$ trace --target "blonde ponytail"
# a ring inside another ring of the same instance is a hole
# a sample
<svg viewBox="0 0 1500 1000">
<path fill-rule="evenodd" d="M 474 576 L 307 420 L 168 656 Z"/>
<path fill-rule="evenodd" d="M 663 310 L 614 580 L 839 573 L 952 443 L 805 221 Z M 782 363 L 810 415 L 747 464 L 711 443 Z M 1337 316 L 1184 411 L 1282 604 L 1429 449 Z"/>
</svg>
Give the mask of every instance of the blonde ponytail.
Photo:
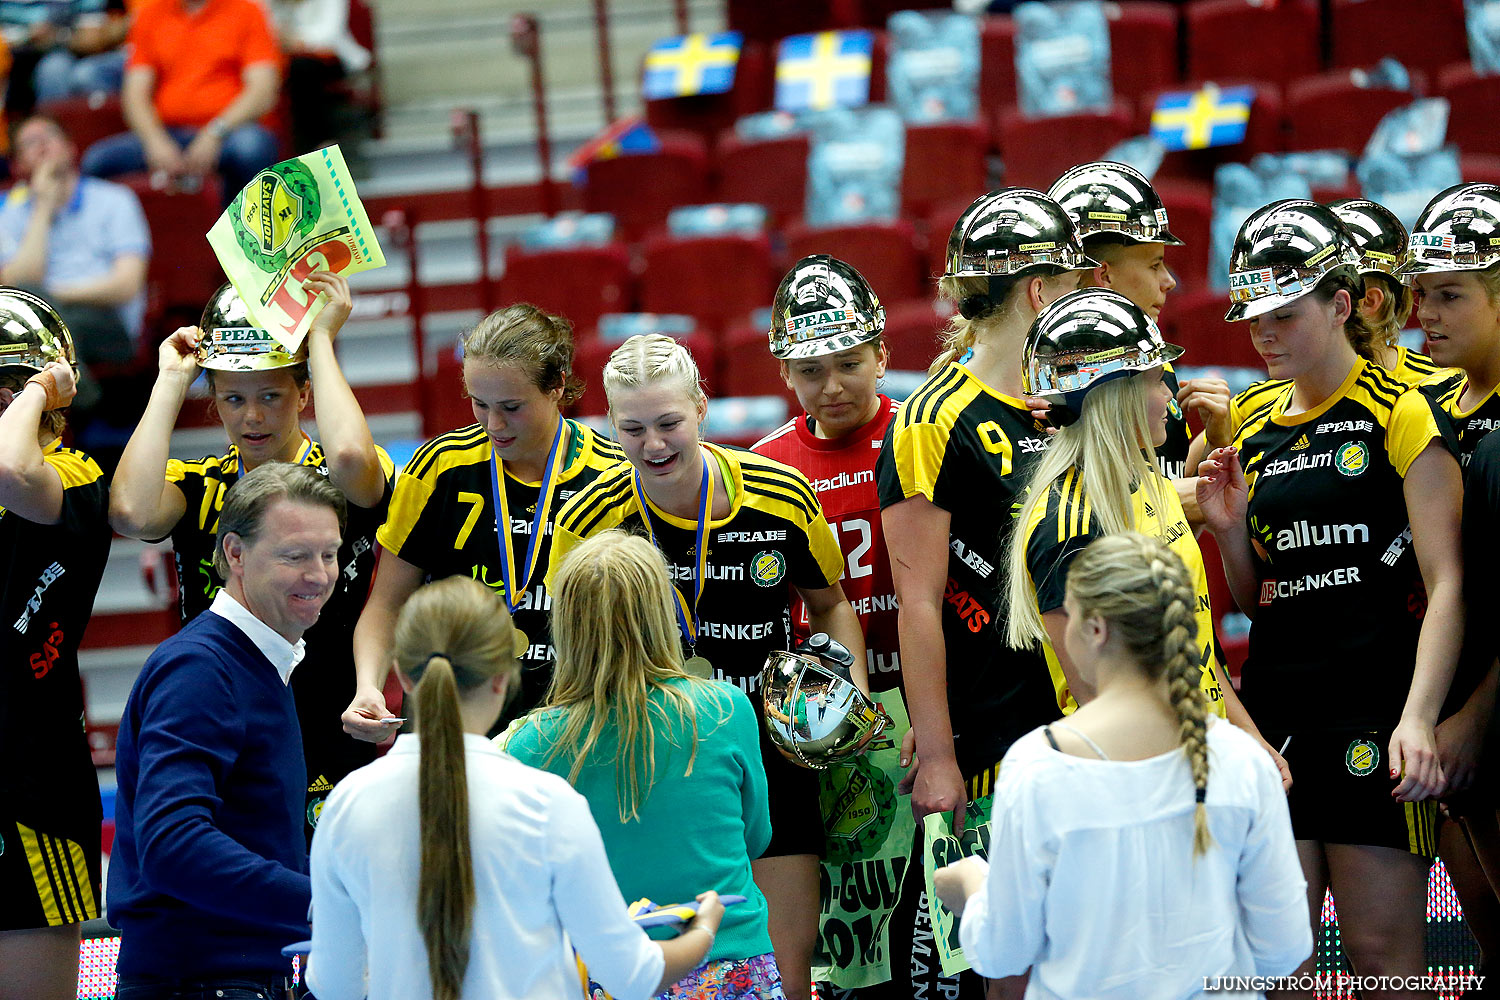
<svg viewBox="0 0 1500 1000">
<path fill-rule="evenodd" d="M 1166 678 L 1170 702 L 1178 718 L 1179 744 L 1188 760 L 1195 792 L 1193 855 L 1203 855 L 1214 843 L 1207 821 L 1206 798 L 1209 769 L 1207 738 L 1207 705 L 1198 684 L 1201 670 L 1193 580 L 1184 562 L 1160 540 L 1134 532 L 1121 532 L 1094 541 L 1072 562 L 1066 587 L 1083 617 L 1102 617 L 1148 679 Z"/>
</svg>

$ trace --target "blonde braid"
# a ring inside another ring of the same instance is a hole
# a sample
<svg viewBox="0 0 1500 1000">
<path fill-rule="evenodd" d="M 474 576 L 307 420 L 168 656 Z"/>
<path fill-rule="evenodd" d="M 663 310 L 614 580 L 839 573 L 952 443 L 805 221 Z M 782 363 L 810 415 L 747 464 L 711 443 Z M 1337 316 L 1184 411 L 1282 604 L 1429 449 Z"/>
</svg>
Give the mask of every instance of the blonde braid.
<svg viewBox="0 0 1500 1000">
<path fill-rule="evenodd" d="M 1204 854 L 1214 841 L 1208 827 L 1205 799 L 1208 775 L 1206 724 L 1206 706 L 1199 684 L 1201 670 L 1194 613 L 1194 591 L 1180 561 L 1167 562 L 1158 552 L 1150 556 L 1150 577 L 1156 587 L 1163 628 L 1162 651 L 1170 699 L 1179 720 L 1180 743 L 1188 759 L 1196 792 L 1193 856 Z"/>
</svg>

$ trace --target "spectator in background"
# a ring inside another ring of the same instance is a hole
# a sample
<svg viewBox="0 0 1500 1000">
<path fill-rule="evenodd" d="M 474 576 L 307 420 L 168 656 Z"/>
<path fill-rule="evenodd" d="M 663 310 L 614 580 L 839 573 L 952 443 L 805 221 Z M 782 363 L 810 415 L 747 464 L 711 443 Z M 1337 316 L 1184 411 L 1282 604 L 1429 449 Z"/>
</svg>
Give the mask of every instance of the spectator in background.
<svg viewBox="0 0 1500 1000">
<path fill-rule="evenodd" d="M 335 134 L 333 114 L 337 98 L 330 92 L 332 86 L 346 77 L 366 70 L 372 62 L 371 54 L 351 34 L 349 20 L 349 0 L 272 0 L 271 11 L 287 61 L 288 92 L 299 96 L 290 104 L 294 148 L 300 153 L 319 148 L 334 140 Z"/>
<path fill-rule="evenodd" d="M 125 0 L 106 0 L 101 9 L 89 9 L 76 14 L 58 46 L 42 56 L 35 69 L 33 80 L 36 101 L 43 102 L 79 95 L 118 92 L 121 88 L 126 58 L 124 45 L 130 22 Z M 79 3 L 79 7 L 97 7 L 90 3 Z"/>
<path fill-rule="evenodd" d="M 282 56 L 265 10 L 252 0 L 149 0 L 138 10 L 127 39 L 130 50 L 122 92 L 122 111 L 131 131 L 102 139 L 85 151 L 83 173 L 104 177 L 150 169 L 154 183 L 192 181 L 217 170 L 223 175 L 225 204 L 260 170 L 278 159 L 278 139 L 257 120 L 275 107 L 281 82 Z"/>
<path fill-rule="evenodd" d="M 128 187 L 78 175 L 75 146 L 57 121 L 38 115 L 26 119 L 14 133 L 13 168 L 20 180 L 0 207 L 0 283 L 35 289 L 50 302 L 73 333 L 80 361 L 89 364 L 126 361 L 134 356 L 145 306 L 144 286 L 151 246 L 149 232 L 139 201 Z"/>
<path fill-rule="evenodd" d="M 108 874 L 107 910 L 111 924 L 122 929 L 117 1000 L 197 1000 L 210 997 L 286 996 L 291 987 L 281 946 L 306 936 L 311 893 L 303 828 L 305 768 L 290 678 L 304 655 L 303 632 L 315 624 L 339 577 L 338 551 L 346 516 L 346 498 L 328 479 L 309 468 L 273 461 L 245 475 L 225 494 L 213 563 L 227 582 L 209 609 L 155 649 L 137 677 L 121 720 L 117 750 L 117 831 Z"/>
<path fill-rule="evenodd" d="M 13 69 L 6 86 L 5 109 L 11 116 L 19 117 L 29 113 L 37 99 L 33 84 L 34 73 L 40 62 L 53 51 L 66 47 L 71 40 L 73 25 L 80 16 L 102 10 L 105 0 L 3 0 L 0 4 L 0 32 L 13 58 Z"/>
</svg>

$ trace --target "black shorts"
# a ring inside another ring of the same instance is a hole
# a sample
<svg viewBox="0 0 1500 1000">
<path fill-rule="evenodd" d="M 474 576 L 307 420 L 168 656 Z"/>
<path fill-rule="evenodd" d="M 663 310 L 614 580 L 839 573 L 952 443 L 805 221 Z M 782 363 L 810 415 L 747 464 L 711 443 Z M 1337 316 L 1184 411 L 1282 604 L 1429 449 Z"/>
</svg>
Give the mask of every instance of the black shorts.
<svg viewBox="0 0 1500 1000">
<path fill-rule="evenodd" d="M 826 851 L 826 839 L 819 799 L 819 779 L 816 771 L 794 764 L 781 755 L 771 742 L 763 721 L 759 726 L 762 758 L 766 774 L 772 835 L 770 843 L 762 856 L 766 858 L 799 855 L 813 855 L 823 859 Z"/>
<path fill-rule="evenodd" d="M 1387 758 L 1390 730 L 1378 731 L 1305 732 L 1294 733 L 1283 754 L 1294 778 L 1288 799 L 1294 836 L 1300 840 L 1394 848 L 1431 860 L 1436 854 L 1437 801 L 1399 802 L 1390 796 L 1397 782 L 1391 780 Z M 1279 748 L 1289 733 L 1267 733 L 1268 742 Z"/>
<path fill-rule="evenodd" d="M 101 916 L 101 845 L 99 820 L 72 823 L 73 829 L 60 829 L 70 824 L 56 824 L 53 830 L 42 829 L 7 814 L 0 814 L 0 932 L 75 924 Z"/>
</svg>

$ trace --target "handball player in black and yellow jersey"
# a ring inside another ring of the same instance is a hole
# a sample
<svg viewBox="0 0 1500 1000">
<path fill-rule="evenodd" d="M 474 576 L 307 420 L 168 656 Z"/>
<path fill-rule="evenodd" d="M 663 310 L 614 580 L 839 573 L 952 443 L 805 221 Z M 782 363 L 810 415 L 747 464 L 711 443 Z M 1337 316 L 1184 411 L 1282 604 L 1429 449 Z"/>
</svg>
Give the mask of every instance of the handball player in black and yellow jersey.
<svg viewBox="0 0 1500 1000">
<path fill-rule="evenodd" d="M 18 289 L 0 288 L 0 550 L 5 553 L 0 582 L 0 655 L 6 667 L 0 689 L 0 969 L 0 999 L 71 998 L 78 991 L 78 954 L 81 923 L 100 916 L 101 807 L 98 782 L 84 731 L 84 701 L 76 656 L 108 558 L 107 488 L 99 467 L 85 454 L 61 445 L 66 409 L 76 393 L 73 343 L 66 327 L 46 302 Z"/>
<path fill-rule="evenodd" d="M 1345 198 L 1328 204 L 1353 237 L 1361 255 L 1359 269 L 1364 281 L 1364 294 L 1358 304 L 1358 310 L 1373 333 L 1372 359 L 1403 383 L 1415 386 L 1442 376 L 1444 369 L 1428 356 L 1401 344 L 1398 339 L 1412 314 L 1413 294 L 1397 271 L 1408 256 L 1409 235 L 1400 220 L 1382 204 L 1366 199 Z"/>
<path fill-rule="evenodd" d="M 529 304 L 517 304 L 490 314 L 463 338 L 463 386 L 477 422 L 441 435 L 421 446 L 398 478 L 389 514 L 378 535 L 381 551 L 375 583 L 354 637 L 359 689 L 344 715 L 345 730 L 363 740 L 382 741 L 394 733 L 382 691 L 389 669 L 395 624 L 404 601 L 425 581 L 457 575 L 475 578 L 503 595 L 517 628 L 527 636 L 519 694 L 497 724 L 497 729 L 538 704 L 550 683 L 553 656 L 547 617 L 550 603 L 544 583 L 555 517 L 565 502 L 625 457 L 618 446 L 560 412 L 583 393 L 583 382 L 573 372 L 572 325 Z"/>
<path fill-rule="evenodd" d="M 1441 824 L 1439 850 L 1459 893 L 1466 919 L 1488 956 L 1500 953 L 1500 908 L 1486 870 L 1500 880 L 1500 824 L 1497 819 L 1495 744 L 1487 737 L 1500 680 L 1491 625 L 1493 550 L 1482 540 L 1488 507 L 1487 468 L 1475 479 L 1472 463 L 1480 446 L 1500 422 L 1500 247 L 1490 235 L 1500 231 L 1500 186 L 1467 183 L 1435 195 L 1419 217 L 1412 234 L 1411 249 L 1397 273 L 1413 286 L 1417 317 L 1433 354 L 1452 374 L 1423 384 L 1422 391 L 1439 406 L 1439 419 L 1465 470 L 1465 590 L 1469 612 L 1464 651 L 1437 730 L 1438 751 L 1449 785 L 1444 797 L 1446 815 L 1461 822 Z"/>
<path fill-rule="evenodd" d="M 1118 293 L 1093 287 L 1068 294 L 1046 310 L 1034 323 L 1022 356 L 1027 395 L 1050 399 L 1049 421 L 1062 426 L 1029 480 L 1006 561 L 1007 641 L 1014 649 L 1044 648 L 1060 712 L 1068 715 L 1096 693 L 1068 657 L 1062 639 L 1068 620 L 1063 606 L 1068 572 L 1073 560 L 1095 537 L 1132 531 L 1157 537 L 1181 558 L 1194 583 L 1200 670 L 1198 686 L 1210 711 L 1235 723 L 1262 743 L 1290 785 L 1285 763 L 1261 736 L 1233 690 L 1213 630 L 1213 614 L 1202 555 L 1175 488 L 1151 458 L 1169 434 L 1170 405 L 1176 397 L 1165 381 L 1166 366 L 1181 356 L 1182 348 L 1164 343 L 1154 322 L 1133 301 Z"/>
<path fill-rule="evenodd" d="M 314 320 L 302 348 L 293 355 L 251 321 L 238 294 L 226 283 L 210 301 L 199 327 L 177 329 L 158 349 L 159 372 L 149 402 L 123 454 L 111 486 L 109 522 L 122 535 L 154 541 L 171 537 L 178 572 L 181 620 L 186 623 L 208 608 L 224 582 L 212 562 L 223 494 L 246 472 L 271 461 L 315 468 L 346 496 L 348 515 L 339 555 L 340 577 L 315 626 L 306 632 L 307 653 L 289 681 L 296 700 L 307 772 L 306 832 L 310 838 L 326 796 L 345 774 L 373 759 L 373 749 L 349 739 L 338 726 L 338 715 L 355 690 L 351 638 L 373 574 L 375 535 L 390 500 L 394 470 L 390 457 L 374 443 L 364 415 L 339 366 L 332 341 L 353 308 L 347 280 L 330 272 L 315 272 L 303 282 L 307 295 L 327 295 L 327 304 Z M 200 369 L 207 380 L 216 412 L 230 440 L 228 452 L 187 462 L 169 458 L 172 430 Z M 300 415 L 316 392 L 318 440 L 302 431 Z"/>
<path fill-rule="evenodd" d="M 950 234 L 940 293 L 959 307 L 926 382 L 906 400 L 890 427 L 876 467 L 883 521 L 899 606 L 899 637 L 904 681 L 915 743 L 912 807 L 919 823 L 928 813 L 953 813 L 955 833 L 962 830 L 968 803 L 989 793 L 995 768 L 1012 742 L 1056 715 L 1046 664 L 1039 652 L 1009 650 L 997 629 L 1003 629 L 1001 555 L 1013 524 L 1012 505 L 1024 487 L 1030 464 L 1049 445 L 1046 429 L 1022 398 L 1021 351 L 1028 329 L 1039 312 L 1077 285 L 1096 263 L 1084 254 L 1068 214 L 1053 200 L 1031 189 L 1008 188 L 980 197 L 963 213 Z M 958 992 L 963 998 L 985 996 L 984 980 L 967 972 Z M 1019 997 L 1025 980 L 1018 977 L 996 988 Z M 923 852 L 914 861 L 930 867 L 935 862 Z"/>
<path fill-rule="evenodd" d="M 622 528 L 647 535 L 664 554 L 672 574 L 689 669 L 740 685 L 760 707 L 756 686 L 768 652 L 792 648 L 791 595 L 793 588 L 807 609 L 811 633 L 825 632 L 854 654 L 853 681 L 868 694 L 864 645 L 858 618 L 839 584 L 845 560 L 810 485 L 800 472 L 754 453 L 699 441 L 707 404 L 695 364 L 687 349 L 664 335 L 632 337 L 612 353 L 602 375 L 612 421 L 628 459 L 568 501 L 559 515 L 550 560 L 554 571 L 573 545 L 606 529 Z M 773 841 L 753 867 L 755 880 L 768 899 L 770 934 L 788 1000 L 805 1000 L 810 994 L 810 964 L 818 927 L 818 860 L 825 847 L 816 773 L 783 759 L 761 729 L 762 754 L 767 775 Z"/>
<path fill-rule="evenodd" d="M 1434 851 L 1435 798 L 1445 786 L 1433 735 L 1459 652 L 1463 620 L 1459 539 L 1460 474 L 1428 400 L 1370 360 L 1377 344 L 1356 308 L 1364 290 L 1354 240 L 1331 210 L 1310 201 L 1281 201 L 1254 212 L 1238 232 L 1230 265 L 1232 305 L 1226 321 L 1248 320 L 1251 339 L 1272 377 L 1235 398 L 1236 443 L 1212 453 L 1200 469 L 1199 498 L 1207 526 L 1216 536 L 1235 600 L 1252 621 L 1241 693 L 1267 738 L 1280 747 L 1296 778 L 1288 802 L 1309 893 L 1310 921 L 1317 928 L 1326 887 L 1338 900 L 1342 942 L 1357 975 L 1425 974 L 1424 941 L 1428 870 Z"/>
<path fill-rule="evenodd" d="M 1162 308 L 1177 282 L 1166 262 L 1166 248 L 1186 245 L 1170 231 L 1168 213 L 1159 195 L 1144 175 L 1126 164 L 1098 160 L 1068 169 L 1047 192 L 1071 216 L 1086 254 L 1099 265 L 1085 275 L 1079 287 L 1106 287 L 1126 296 L 1158 325 Z M 1211 447 L 1230 443 L 1228 404 L 1232 393 L 1223 378 L 1205 376 L 1180 382 L 1171 363 L 1164 365 L 1163 380 L 1174 398 L 1168 409 L 1166 439 L 1156 453 L 1162 474 L 1182 484 L 1178 495 L 1193 522 L 1197 523 L 1193 485 L 1185 470 L 1192 436 L 1185 416 L 1189 411 L 1198 413 Z"/>
</svg>

